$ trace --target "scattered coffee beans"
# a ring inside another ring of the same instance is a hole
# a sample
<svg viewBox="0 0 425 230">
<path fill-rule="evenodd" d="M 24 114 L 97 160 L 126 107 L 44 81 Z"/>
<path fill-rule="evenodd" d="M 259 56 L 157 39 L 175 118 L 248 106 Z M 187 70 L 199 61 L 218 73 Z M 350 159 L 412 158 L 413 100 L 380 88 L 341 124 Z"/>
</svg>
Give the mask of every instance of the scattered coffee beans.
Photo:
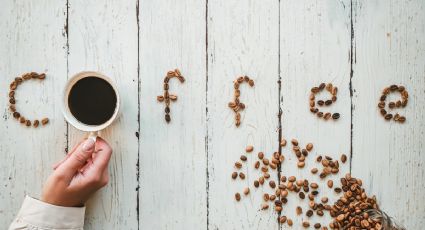
<svg viewBox="0 0 425 230">
<path fill-rule="evenodd" d="M 239 76 L 234 82 L 234 101 L 228 103 L 228 107 L 232 109 L 234 111 L 235 115 L 235 124 L 238 128 L 239 127 L 241 123 L 241 118 L 240 111 L 244 110 L 246 107 L 245 103 L 240 102 L 240 97 L 241 93 L 239 87 L 243 82 L 247 82 L 250 87 L 254 87 L 254 81 L 247 76 Z"/>
<path fill-rule="evenodd" d="M 32 79 L 44 80 L 46 78 L 46 74 L 44 73 L 39 74 L 35 72 L 29 72 L 31 73 L 26 73 L 24 74 L 20 77 L 16 77 L 10 84 L 10 90 L 8 94 L 9 98 L 9 104 L 10 102 L 9 108 L 12 113 L 12 116 L 16 119 L 22 124 L 30 128 L 33 123 L 33 127 L 36 128 L 39 126 L 39 121 L 35 119 L 32 123 L 29 119 L 25 119 L 20 113 L 16 111 L 16 102 L 17 102 L 15 97 L 17 88 L 21 84 L 25 81 Z M 45 126 L 48 122 L 48 118 L 44 118 L 41 123 Z"/>
<path fill-rule="evenodd" d="M 316 104 L 319 106 L 329 106 L 335 102 L 336 102 L 337 98 L 337 94 L 338 88 L 334 86 L 330 83 L 326 84 L 325 83 L 321 83 L 318 87 L 315 87 L 311 88 L 311 93 L 309 99 L 310 111 L 315 114 L 318 118 L 322 118 L 325 120 L 329 120 L 331 117 L 334 121 L 340 118 L 340 114 L 338 113 L 333 113 L 333 114 L 328 112 L 324 113 L 319 110 L 316 106 Z M 324 89 L 326 89 L 332 96 L 332 98 L 328 100 L 324 101 L 322 100 L 318 100 L 317 103 L 315 102 L 316 96 L 316 94 L 322 91 Z"/>
<path fill-rule="evenodd" d="M 307 218 L 311 218 L 315 214 L 320 217 L 324 216 L 324 212 L 328 211 L 333 219 L 329 226 L 330 229 L 381 229 L 382 223 L 369 217 L 366 211 L 370 209 L 379 210 L 375 197 L 370 198 L 365 193 L 360 179 L 352 178 L 350 174 L 341 179 L 341 187 L 334 187 L 334 182 L 331 180 L 327 180 L 327 188 L 335 191 L 335 195 L 344 192 L 333 205 L 327 204 L 332 200 L 326 196 L 319 196 L 319 189 L 326 189 L 326 186 L 320 187 L 318 183 L 293 176 L 283 175 L 275 182 L 269 173 L 281 166 L 284 160 L 284 156 L 278 152 L 274 152 L 270 158 L 266 157 L 263 152 L 259 152 L 257 156 L 258 159 L 254 165 L 254 168 L 258 169 L 259 177 L 254 180 L 253 187 L 258 188 L 268 181 L 268 189 L 272 189 L 272 193 L 266 192 L 261 194 L 263 202 L 260 207 L 261 210 L 267 210 L 270 208 L 280 214 L 285 210 L 284 207 L 288 201 L 288 194 L 292 192 L 300 198 L 299 202 L 308 201 L 308 207 L 305 213 L 306 218 L 300 223 L 302 227 L 307 228 L 312 226 L 316 229 L 329 229 L 327 227 L 319 223 L 310 224 Z M 327 155 L 319 155 L 316 159 L 317 164 L 321 164 L 323 167 L 320 173 L 320 178 L 324 178 L 329 175 L 339 173 L 339 161 Z M 313 149 L 313 143 L 307 144 L 305 149 L 300 149 L 300 142 L 296 139 L 292 139 L 291 142 L 293 150 L 298 159 L 298 164 L 304 163 L 309 151 Z M 277 220 L 281 224 L 287 224 L 290 228 L 293 224 L 293 220 L 282 214 Z M 247 162 L 248 155 L 242 155 L 241 160 L 235 163 L 236 169 L 241 169 L 243 164 Z M 238 175 L 241 179 L 245 179 L 244 172 L 232 172 L 232 179 L 237 179 Z M 295 210 L 295 215 L 302 215 L 303 213 L 301 206 L 297 206 Z M 247 196 L 251 194 L 249 186 L 243 189 L 243 195 Z M 343 153 L 340 158 L 342 163 L 347 162 L 347 156 Z M 252 146 L 248 146 L 245 152 L 252 152 L 255 148 Z M 235 193 L 235 199 L 240 202 L 241 194 Z M 313 168 L 310 173 L 315 174 L 319 172 L 318 168 Z M 282 148 L 287 143 L 282 138 L 281 144 Z M 326 86 L 321 85 L 318 89 Z M 255 192 L 260 190 L 254 189 Z"/>
<path fill-rule="evenodd" d="M 181 72 L 177 69 L 173 70 L 175 71 L 168 71 L 166 76 L 165 76 L 163 85 L 164 93 L 165 94 L 157 96 L 157 101 L 166 103 L 165 104 L 165 110 L 164 108 L 165 114 L 165 120 L 168 124 L 171 120 L 170 111 L 170 105 L 171 101 L 176 101 L 178 97 L 175 95 L 169 94 L 169 81 L 173 78 L 177 78 L 181 83 L 185 83 L 185 79 L 181 74 Z"/>
<path fill-rule="evenodd" d="M 397 113 L 394 115 L 386 111 L 385 108 L 386 103 L 385 102 L 389 94 L 395 92 L 399 92 L 401 95 L 401 100 L 399 100 L 395 102 L 389 102 L 387 107 L 391 110 L 397 108 L 403 108 L 407 105 L 408 99 L 408 93 L 405 88 L 404 86 L 392 85 L 383 89 L 378 106 L 378 107 L 382 116 L 383 116 L 385 120 L 389 120 L 393 119 L 395 121 L 400 123 L 404 123 L 406 120 L 406 118 Z"/>
</svg>

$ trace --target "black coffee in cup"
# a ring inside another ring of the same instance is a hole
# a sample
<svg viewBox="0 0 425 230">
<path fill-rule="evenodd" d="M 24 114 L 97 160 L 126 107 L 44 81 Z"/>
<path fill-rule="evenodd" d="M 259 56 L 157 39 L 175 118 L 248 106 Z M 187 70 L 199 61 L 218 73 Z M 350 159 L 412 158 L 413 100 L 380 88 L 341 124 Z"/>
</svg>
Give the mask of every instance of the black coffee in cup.
<svg viewBox="0 0 425 230">
<path fill-rule="evenodd" d="M 68 105 L 71 113 L 77 120 L 87 125 L 99 125 L 103 124 L 113 117 L 117 104 L 117 96 L 113 87 L 105 80 L 99 77 L 89 76 L 90 77 L 85 77 L 77 81 L 72 87 L 69 93 L 68 100 Z"/>
</svg>

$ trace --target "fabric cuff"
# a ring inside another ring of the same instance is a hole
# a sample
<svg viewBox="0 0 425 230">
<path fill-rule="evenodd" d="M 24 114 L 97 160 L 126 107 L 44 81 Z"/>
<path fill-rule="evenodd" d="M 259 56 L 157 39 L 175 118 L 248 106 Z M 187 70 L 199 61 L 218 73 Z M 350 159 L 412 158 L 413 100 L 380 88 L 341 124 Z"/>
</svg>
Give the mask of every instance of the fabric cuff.
<svg viewBox="0 0 425 230">
<path fill-rule="evenodd" d="M 58 206 L 47 203 L 41 201 L 28 196 L 26 196 L 21 208 L 17 217 L 18 220 L 26 223 L 31 225 L 43 228 L 62 229 L 83 229 L 84 223 L 85 207 L 68 207 Z"/>
</svg>

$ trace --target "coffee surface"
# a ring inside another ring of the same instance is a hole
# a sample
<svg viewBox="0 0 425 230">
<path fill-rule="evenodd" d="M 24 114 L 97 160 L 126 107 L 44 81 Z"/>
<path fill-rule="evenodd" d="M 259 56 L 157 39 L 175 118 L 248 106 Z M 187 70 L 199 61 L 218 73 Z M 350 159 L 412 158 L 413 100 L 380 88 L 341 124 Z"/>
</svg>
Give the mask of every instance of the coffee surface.
<svg viewBox="0 0 425 230">
<path fill-rule="evenodd" d="M 113 88 L 106 80 L 96 77 L 90 77 L 81 78 L 71 89 L 68 99 L 68 105 L 71 112 L 76 119 L 85 124 L 90 125 L 100 125 L 108 121 L 113 116 L 117 103 L 117 98 Z"/>
</svg>

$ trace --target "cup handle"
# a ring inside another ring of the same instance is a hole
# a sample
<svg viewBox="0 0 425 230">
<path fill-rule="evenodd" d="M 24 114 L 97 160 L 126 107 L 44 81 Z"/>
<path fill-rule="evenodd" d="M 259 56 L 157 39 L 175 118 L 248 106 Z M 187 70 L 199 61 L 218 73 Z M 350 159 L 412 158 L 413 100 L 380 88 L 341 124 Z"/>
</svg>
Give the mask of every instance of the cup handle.
<svg viewBox="0 0 425 230">
<path fill-rule="evenodd" d="M 96 141 L 96 140 L 99 135 L 99 131 L 92 131 L 94 132 L 90 132 L 87 138 L 90 139 L 92 139 L 95 143 Z"/>
</svg>

